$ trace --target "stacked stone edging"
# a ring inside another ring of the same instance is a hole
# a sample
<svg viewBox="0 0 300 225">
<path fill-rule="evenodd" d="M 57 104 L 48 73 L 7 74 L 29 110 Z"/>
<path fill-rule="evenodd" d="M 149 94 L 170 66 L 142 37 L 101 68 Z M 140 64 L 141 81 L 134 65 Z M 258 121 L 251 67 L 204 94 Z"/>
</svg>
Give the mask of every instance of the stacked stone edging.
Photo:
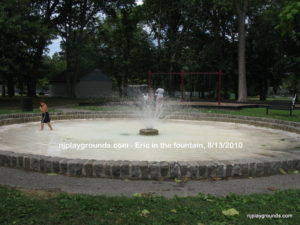
<svg viewBox="0 0 300 225">
<path fill-rule="evenodd" d="M 62 158 L 5 151 L 0 151 L 0 166 L 3 166 L 40 172 L 62 174 L 72 176 L 79 176 L 109 178 L 132 179 L 141 179 L 164 180 L 177 178 L 182 179 L 186 178 L 191 179 L 202 179 L 214 177 L 222 178 L 231 177 L 265 176 L 270 175 L 279 174 L 281 169 L 287 171 L 300 170 L 300 158 L 293 158 L 285 157 L 272 160 L 263 158 L 250 160 L 249 159 L 240 161 L 238 160 L 227 161 L 223 160 L 215 161 L 192 161 L 188 162 L 184 161 L 116 161 L 92 160 Z M 199 113 L 192 113 L 186 114 L 176 113 L 168 116 L 168 119 L 203 120 L 243 123 L 300 133 L 300 123 L 263 118 L 238 116 L 234 115 Z M 52 120 L 75 119 L 100 118 L 137 118 L 137 114 L 130 112 L 57 112 L 51 113 Z M 22 114 L 0 115 L 0 126 L 10 124 L 40 121 L 41 117 L 40 114 L 34 113 L 29 114 Z"/>
<path fill-rule="evenodd" d="M 109 161 L 95 160 L 71 159 L 38 155 L 16 153 L 5 151 L 0 151 L 0 165 L 3 166 L 40 172 L 62 174 L 70 176 L 81 176 L 106 178 L 139 179 L 165 180 L 177 178 L 182 179 L 186 178 L 193 179 L 219 178 L 232 177 L 265 176 L 279 174 L 281 168 L 286 171 L 296 170 L 300 170 L 300 159 L 284 158 L 280 160 L 271 161 L 262 159 L 249 162 L 229 161 L 218 161 L 214 162 L 210 161 L 189 162 L 181 161 L 176 162 L 174 161 L 168 162 L 164 161 L 160 162 L 152 161 Z"/>
</svg>

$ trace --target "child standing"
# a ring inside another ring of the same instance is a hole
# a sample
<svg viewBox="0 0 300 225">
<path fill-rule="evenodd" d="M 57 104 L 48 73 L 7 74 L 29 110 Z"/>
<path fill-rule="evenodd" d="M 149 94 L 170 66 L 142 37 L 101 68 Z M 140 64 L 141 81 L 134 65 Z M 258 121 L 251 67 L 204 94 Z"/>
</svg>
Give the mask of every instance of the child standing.
<svg viewBox="0 0 300 225">
<path fill-rule="evenodd" d="M 44 123 L 48 123 L 47 124 L 50 129 L 50 130 L 54 130 L 53 129 L 50 123 L 50 117 L 48 112 L 48 108 L 45 102 L 41 101 L 40 104 L 40 109 L 42 113 L 41 128 L 42 131 L 44 127 Z"/>
</svg>

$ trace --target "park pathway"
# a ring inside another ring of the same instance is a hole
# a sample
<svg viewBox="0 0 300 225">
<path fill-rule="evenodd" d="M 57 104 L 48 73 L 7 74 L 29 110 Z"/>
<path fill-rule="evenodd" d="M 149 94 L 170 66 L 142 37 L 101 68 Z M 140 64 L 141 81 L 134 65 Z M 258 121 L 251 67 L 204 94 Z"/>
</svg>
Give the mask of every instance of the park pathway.
<svg viewBox="0 0 300 225">
<path fill-rule="evenodd" d="M 95 195 L 116 196 L 131 196 L 136 193 L 144 193 L 148 195 L 171 197 L 175 196 L 194 196 L 201 192 L 207 194 L 211 194 L 219 196 L 225 196 L 233 193 L 243 195 L 253 193 L 270 193 L 275 190 L 296 189 L 300 189 L 300 174 L 294 174 L 276 175 L 267 177 L 235 179 L 222 180 L 216 181 L 209 180 L 191 181 L 180 183 L 172 181 L 131 180 L 126 180 L 99 178 L 73 177 L 68 176 L 33 172 L 4 167 L 0 167 L 0 185 L 4 185 L 12 187 L 39 190 L 54 191 L 72 193 L 78 193 Z"/>
</svg>

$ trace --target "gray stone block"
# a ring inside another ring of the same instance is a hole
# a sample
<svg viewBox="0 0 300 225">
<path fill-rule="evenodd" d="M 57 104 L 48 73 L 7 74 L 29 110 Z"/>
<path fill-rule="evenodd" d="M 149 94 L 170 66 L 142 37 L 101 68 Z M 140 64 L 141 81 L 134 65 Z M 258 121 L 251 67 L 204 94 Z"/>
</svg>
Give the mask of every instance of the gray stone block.
<svg viewBox="0 0 300 225">
<path fill-rule="evenodd" d="M 120 177 L 123 178 L 129 178 L 130 176 L 130 161 L 122 161 L 120 169 L 120 173 L 121 173 Z"/>
<path fill-rule="evenodd" d="M 19 155 L 18 158 L 18 160 L 17 163 L 18 161 L 17 168 L 24 168 L 24 156 L 23 155 Z"/>
<path fill-rule="evenodd" d="M 19 167 L 18 166 L 18 157 L 21 155 L 17 153 L 13 153 L 11 157 L 10 166 L 10 167 L 15 168 Z"/>
<path fill-rule="evenodd" d="M 24 158 L 24 169 L 29 170 L 30 170 L 30 160 L 31 156 L 30 155 L 26 155 L 22 158 Z"/>
<path fill-rule="evenodd" d="M 84 163 L 83 168 L 83 174 L 82 174 L 83 176 L 92 177 L 93 175 L 93 162 L 96 160 L 88 160 Z"/>
<path fill-rule="evenodd" d="M 170 177 L 169 177 L 170 179 L 179 178 L 180 176 L 180 167 L 178 163 L 179 162 L 171 162 L 169 163 L 170 173 Z"/>
<path fill-rule="evenodd" d="M 281 167 L 283 170 L 288 171 L 289 169 L 288 161 L 286 160 L 285 160 L 281 162 Z"/>
<path fill-rule="evenodd" d="M 199 166 L 197 162 L 188 162 L 188 174 L 187 176 L 192 179 L 197 179 L 198 177 L 198 171 L 199 167 L 198 169 Z"/>
<path fill-rule="evenodd" d="M 203 162 L 199 162 L 199 176 L 200 178 L 215 177 L 217 176 L 217 164 L 211 161 L 201 161 Z M 201 168 L 201 172 L 200 170 Z"/>
<path fill-rule="evenodd" d="M 80 160 L 76 159 L 74 160 L 69 160 L 67 164 L 68 166 L 68 170 L 67 175 L 76 176 L 81 176 L 82 174 L 84 160 Z"/>
<path fill-rule="evenodd" d="M 207 176 L 210 177 L 216 177 L 217 175 L 217 166 L 215 165 L 207 165 Z"/>
<path fill-rule="evenodd" d="M 160 166 L 159 162 L 150 162 L 149 165 L 150 174 L 149 175 L 150 179 L 155 179 L 156 181 L 159 177 L 160 179 Z"/>
<path fill-rule="evenodd" d="M 231 177 L 232 175 L 232 170 L 233 166 L 232 162 L 228 161 L 225 161 L 221 163 L 224 165 L 224 176 L 227 177 Z"/>
<path fill-rule="evenodd" d="M 287 162 L 289 170 L 290 171 L 296 170 L 295 169 L 297 165 L 296 161 L 292 159 L 288 160 Z"/>
<path fill-rule="evenodd" d="M 278 173 L 280 173 L 281 163 L 280 161 L 272 161 L 274 162 L 270 162 L 270 175 L 280 174 Z"/>
<path fill-rule="evenodd" d="M 271 175 L 271 163 L 269 162 L 264 162 L 264 175 Z"/>
<path fill-rule="evenodd" d="M 148 179 L 149 177 L 149 171 L 148 162 L 146 161 L 141 161 L 139 164 L 140 169 L 141 173 L 141 178 L 144 179 Z"/>
<path fill-rule="evenodd" d="M 130 177 L 133 178 L 141 178 L 142 174 L 141 175 L 141 170 L 139 164 L 139 162 L 137 161 L 132 161 L 130 164 Z"/>
<path fill-rule="evenodd" d="M 44 160 L 43 164 L 44 172 L 48 173 L 52 173 L 53 171 L 53 162 L 51 158 L 52 157 L 49 157 L 45 159 Z"/>
<path fill-rule="evenodd" d="M 107 177 L 111 178 L 112 176 L 112 167 L 113 161 L 106 161 L 105 166 L 105 177 Z"/>
<path fill-rule="evenodd" d="M 38 156 L 32 156 L 30 159 L 30 169 L 34 171 L 40 171 L 40 157 Z"/>
<path fill-rule="evenodd" d="M 166 178 L 168 177 L 169 173 L 169 163 L 164 161 L 162 162 L 160 162 L 160 173 L 161 177 Z"/>
<path fill-rule="evenodd" d="M 189 173 L 188 167 L 188 163 L 184 161 L 179 161 L 181 162 L 178 162 L 180 169 L 180 177 L 183 178 L 188 177 L 188 171 Z"/>
<path fill-rule="evenodd" d="M 201 163 L 198 167 L 198 176 L 196 175 L 195 177 L 202 179 L 210 177 L 209 176 L 209 172 L 210 172 L 208 167 L 206 166 L 208 165 L 202 164 Z"/>
<path fill-rule="evenodd" d="M 242 164 L 241 165 L 241 175 L 244 176 L 249 176 L 249 164 L 248 163 L 244 163 Z"/>
<path fill-rule="evenodd" d="M 105 177 L 105 161 L 94 161 L 93 164 L 93 176 L 96 177 Z"/>
<path fill-rule="evenodd" d="M 10 166 L 10 159 L 11 161 L 9 154 L 9 152 L 5 151 L 0 151 L 0 166 Z"/>
<path fill-rule="evenodd" d="M 216 176 L 221 178 L 226 176 L 226 172 L 224 166 L 225 165 L 219 164 L 217 166 L 217 175 Z"/>
<path fill-rule="evenodd" d="M 255 162 L 251 162 L 249 165 L 249 176 L 255 176 L 256 174 L 256 163 Z"/>
<path fill-rule="evenodd" d="M 59 173 L 62 174 L 67 174 L 68 170 L 68 161 L 70 160 L 66 159 L 62 159 L 64 160 L 60 160 L 59 163 Z"/>
<path fill-rule="evenodd" d="M 115 178 L 120 178 L 120 167 L 121 161 L 114 161 L 111 166 L 112 168 L 112 177 Z"/>
<path fill-rule="evenodd" d="M 42 172 L 46 172 L 45 165 L 47 163 L 45 163 L 48 158 L 51 158 L 47 156 L 40 156 L 39 165 L 40 163 L 40 171 Z"/>
<path fill-rule="evenodd" d="M 300 160 L 294 160 L 295 162 L 295 168 L 296 170 L 300 170 Z"/>
<path fill-rule="evenodd" d="M 264 163 L 262 162 L 257 162 L 256 165 L 256 176 L 263 176 L 264 174 Z"/>
<path fill-rule="evenodd" d="M 60 173 L 60 161 L 64 158 L 55 157 L 51 157 L 51 159 L 50 159 L 52 162 L 52 172 L 55 173 Z"/>
<path fill-rule="evenodd" d="M 242 175 L 241 166 L 240 164 L 233 164 L 232 169 L 232 176 L 241 176 Z"/>
</svg>

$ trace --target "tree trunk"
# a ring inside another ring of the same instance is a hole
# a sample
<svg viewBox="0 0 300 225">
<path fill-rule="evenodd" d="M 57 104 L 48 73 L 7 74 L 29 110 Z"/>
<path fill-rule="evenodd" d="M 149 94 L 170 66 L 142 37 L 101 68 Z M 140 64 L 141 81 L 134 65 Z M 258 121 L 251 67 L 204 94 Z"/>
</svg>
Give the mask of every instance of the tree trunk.
<svg viewBox="0 0 300 225">
<path fill-rule="evenodd" d="M 22 97 L 24 94 L 24 89 L 23 80 L 19 80 L 18 84 L 20 92 L 19 92 Z"/>
<path fill-rule="evenodd" d="M 170 75 L 169 76 L 168 87 L 169 85 L 168 89 L 169 95 L 174 97 L 175 95 L 174 81 L 173 81 L 175 77 L 171 74 L 173 71 L 174 67 L 173 63 L 175 60 L 176 54 L 174 53 L 173 52 L 171 48 L 170 53 L 171 51 L 170 55 L 169 70 Z"/>
<path fill-rule="evenodd" d="M 36 97 L 36 93 L 37 79 L 39 75 L 40 69 L 42 65 L 42 58 L 44 50 L 47 44 L 46 38 L 42 33 L 39 39 L 36 50 L 34 56 L 34 62 L 29 75 L 29 79 L 30 79 L 27 83 L 27 95 L 30 97 Z M 45 17 L 43 18 L 43 22 L 46 24 L 48 29 L 51 29 L 52 25 L 51 17 L 56 7 L 59 2 L 59 0 L 55 0 L 52 4 L 52 0 L 47 0 L 47 5 L 45 13 Z"/>
<path fill-rule="evenodd" d="M 12 97 L 15 96 L 15 90 L 14 83 L 14 79 L 12 75 L 9 75 L 7 79 L 7 85 L 8 93 L 8 97 Z"/>
<path fill-rule="evenodd" d="M 28 81 L 27 84 L 27 96 L 30 97 L 36 97 L 36 78 L 32 76 L 31 76 Z"/>
<path fill-rule="evenodd" d="M 246 9 L 247 11 L 248 0 L 239 1 L 241 0 L 237 1 L 236 0 L 237 5 L 238 23 L 239 42 L 238 47 L 238 75 L 238 100 L 239 102 L 243 102 L 247 101 L 247 91 L 246 72 L 245 51 L 246 38 L 245 27 Z"/>
<path fill-rule="evenodd" d="M 120 74 L 119 73 L 117 77 L 116 81 L 117 79 L 117 85 L 120 99 L 122 96 L 123 98 L 122 93 L 122 78 Z"/>
<path fill-rule="evenodd" d="M 264 101 L 266 100 L 268 87 L 267 82 L 268 84 L 267 80 L 262 80 L 260 83 L 260 101 Z"/>
<path fill-rule="evenodd" d="M 6 95 L 6 81 L 4 77 L 2 80 L 2 97 L 5 97 Z"/>
</svg>

